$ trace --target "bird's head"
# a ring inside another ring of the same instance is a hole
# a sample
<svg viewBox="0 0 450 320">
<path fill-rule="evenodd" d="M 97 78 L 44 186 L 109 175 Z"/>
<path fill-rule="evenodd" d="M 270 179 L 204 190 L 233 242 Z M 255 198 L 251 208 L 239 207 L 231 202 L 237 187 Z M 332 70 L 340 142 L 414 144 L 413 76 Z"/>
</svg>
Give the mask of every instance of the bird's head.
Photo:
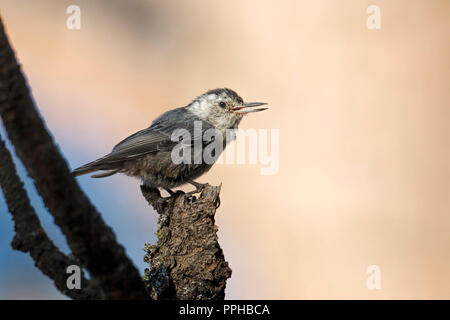
<svg viewBox="0 0 450 320">
<path fill-rule="evenodd" d="M 188 110 L 193 113 L 201 119 L 210 123 L 219 130 L 232 129 L 236 128 L 244 115 L 265 110 L 268 108 L 254 108 L 267 104 L 260 102 L 244 102 L 242 98 L 233 90 L 225 88 L 221 88 L 208 91 L 195 99 L 192 103 L 187 106 Z"/>
</svg>

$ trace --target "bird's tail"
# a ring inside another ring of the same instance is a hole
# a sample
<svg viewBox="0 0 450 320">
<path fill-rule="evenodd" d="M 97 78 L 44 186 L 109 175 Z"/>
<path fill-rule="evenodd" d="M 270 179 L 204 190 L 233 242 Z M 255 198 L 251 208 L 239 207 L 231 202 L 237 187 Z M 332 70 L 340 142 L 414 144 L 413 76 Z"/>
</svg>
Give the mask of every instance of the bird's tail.
<svg viewBox="0 0 450 320">
<path fill-rule="evenodd" d="M 93 168 L 88 168 L 84 166 L 77 168 L 72 171 L 72 174 L 74 177 L 86 174 L 88 173 L 97 171 L 97 169 Z"/>
<path fill-rule="evenodd" d="M 119 163 L 104 163 L 104 158 L 100 158 L 100 159 L 93 161 L 73 170 L 72 174 L 74 177 L 98 171 L 107 171 L 107 172 L 96 174 L 90 177 L 97 178 L 101 178 L 110 176 L 122 170 L 122 165 Z"/>
</svg>

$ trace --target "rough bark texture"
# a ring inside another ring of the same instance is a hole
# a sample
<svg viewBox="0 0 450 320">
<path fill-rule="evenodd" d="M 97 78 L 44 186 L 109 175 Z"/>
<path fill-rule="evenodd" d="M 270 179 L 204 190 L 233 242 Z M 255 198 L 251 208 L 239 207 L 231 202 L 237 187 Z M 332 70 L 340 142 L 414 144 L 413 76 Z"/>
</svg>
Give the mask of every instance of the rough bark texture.
<svg viewBox="0 0 450 320">
<path fill-rule="evenodd" d="M 46 128 L 43 121 L 34 105 L 30 92 L 6 35 L 3 25 L 0 19 L 0 114 L 9 139 L 14 146 L 17 155 L 24 165 L 29 175 L 34 181 L 35 186 L 49 211 L 53 216 L 56 224 L 61 228 L 73 253 L 94 279 L 96 283 L 103 291 L 105 298 L 139 299 L 146 298 L 144 285 L 139 273 L 125 253 L 124 248 L 116 241 L 116 237 L 110 227 L 106 225 L 100 215 L 82 191 L 76 181 L 71 175 L 67 164 Z"/>
<path fill-rule="evenodd" d="M 220 247 L 217 236 L 217 227 L 215 223 L 215 215 L 219 202 L 220 187 L 206 185 L 198 199 L 194 197 L 187 197 L 184 193 L 179 192 L 169 198 L 161 198 L 159 191 L 141 186 L 142 192 L 147 201 L 159 212 L 158 231 L 157 230 L 158 239 L 156 245 L 146 244 L 144 249 L 146 253 L 144 260 L 149 263 L 150 268 L 146 270 L 145 280 L 147 289 L 152 299 L 188 299 L 192 300 L 207 299 L 224 299 L 226 280 L 231 277 L 231 271 Z"/>
<path fill-rule="evenodd" d="M 66 285 L 67 275 L 64 271 L 71 265 L 79 265 L 79 262 L 67 256 L 60 251 L 47 236 L 41 225 L 34 209 L 30 204 L 30 202 L 22 182 L 18 176 L 10 153 L 0 136 L 0 163 L 2 167 L 0 171 L 0 186 L 5 197 L 8 208 L 13 218 L 15 230 L 15 236 L 12 242 L 12 247 L 17 250 L 29 253 L 33 259 L 37 268 L 54 281 L 56 288 L 69 297 L 73 299 L 98 299 L 102 298 L 101 291 L 97 287 L 92 287 L 89 281 L 83 276 L 81 280 L 81 290 L 69 290 Z"/>
</svg>

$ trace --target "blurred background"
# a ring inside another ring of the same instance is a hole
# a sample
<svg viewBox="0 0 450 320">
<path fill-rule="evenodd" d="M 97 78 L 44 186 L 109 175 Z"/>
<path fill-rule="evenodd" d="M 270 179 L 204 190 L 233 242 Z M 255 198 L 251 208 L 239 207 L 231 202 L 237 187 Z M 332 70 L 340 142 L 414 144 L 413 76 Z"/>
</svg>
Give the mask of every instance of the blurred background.
<svg viewBox="0 0 450 320">
<path fill-rule="evenodd" d="M 219 164 L 198 181 L 217 185 L 222 182 L 221 205 L 217 212 L 220 242 L 233 272 L 225 294 L 231 299 L 450 299 L 450 127 L 448 123 L 450 115 L 450 4 L 449 0 L 305 1 L 236 0 L 228 1 L 137 1 L 101 0 L 91 1 L 0 0 L 1 16 L 30 85 L 38 108 L 72 169 L 108 153 L 116 142 L 149 125 L 156 116 L 169 109 L 185 105 L 202 92 L 217 87 L 231 87 L 246 100 L 270 102 L 270 110 L 247 117 L 241 124 L 242 129 L 280 129 L 279 172 L 265 177 L 260 174 L 261 165 Z M 104 179 L 78 178 L 79 183 L 112 228 L 141 273 L 145 267 L 142 248 L 145 242 L 155 242 L 157 215 L 140 194 L 138 180 L 119 175 Z M 12 250 L 13 224 L 0 194 L 0 299 L 64 299 L 49 280 L 36 269 L 28 255 Z M 23 168 L 19 165 L 21 176 L 48 233 L 64 251 L 69 252 L 64 238 L 43 206 Z M 70 30 L 66 28 L 67 8 L 71 3 L 81 7 L 81 30 Z M 381 30 L 369 30 L 366 25 L 368 5 L 377 4 L 381 10 Z M 369 290 L 366 285 L 369 265 L 378 265 L 381 271 L 381 290 Z"/>
</svg>

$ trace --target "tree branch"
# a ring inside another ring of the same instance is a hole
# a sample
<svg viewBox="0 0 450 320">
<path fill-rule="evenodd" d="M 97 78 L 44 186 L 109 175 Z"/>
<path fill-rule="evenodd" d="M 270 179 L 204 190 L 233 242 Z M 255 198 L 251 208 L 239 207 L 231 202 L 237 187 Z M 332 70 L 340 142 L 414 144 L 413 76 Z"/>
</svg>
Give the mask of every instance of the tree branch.
<svg viewBox="0 0 450 320">
<path fill-rule="evenodd" d="M 117 242 L 114 234 L 110 227 L 105 224 L 100 215 L 88 199 L 70 173 L 68 166 L 46 128 L 34 104 L 27 84 L 15 57 L 4 30 L 3 24 L 0 18 L 0 115 L 9 138 L 14 146 L 17 155 L 24 165 L 49 211 L 53 215 L 55 222 L 61 229 L 67 240 L 72 252 L 95 280 L 105 294 L 105 298 L 139 299 L 146 298 L 144 284 L 137 270 L 126 255 L 123 247 Z"/>
<path fill-rule="evenodd" d="M 56 288 L 69 297 L 73 299 L 97 299 L 101 297 L 101 291 L 97 288 L 93 288 L 86 278 L 82 276 L 80 290 L 68 290 L 66 283 L 66 275 L 65 271 L 69 265 L 78 265 L 78 262 L 68 257 L 58 250 L 42 228 L 34 209 L 30 204 L 29 199 L 21 181 L 17 174 L 11 155 L 0 136 L 0 161 L 2 168 L 0 171 L 0 186 L 4 194 L 8 207 L 13 219 L 15 228 L 15 236 L 12 243 L 12 247 L 17 250 L 24 252 L 28 252 L 34 261 L 37 268 L 54 281 Z"/>
<path fill-rule="evenodd" d="M 199 198 L 188 198 L 181 191 L 169 198 L 161 198 L 158 190 L 140 186 L 145 199 L 159 212 L 158 231 L 158 240 L 156 245 L 145 244 L 146 254 L 143 259 L 150 264 L 150 268 L 146 270 L 146 287 L 152 299 L 187 299 L 191 300 L 206 299 L 224 299 L 225 294 L 226 280 L 231 277 L 231 271 L 224 257 L 223 252 L 218 242 L 217 232 L 218 228 L 215 224 L 215 215 L 219 200 L 220 187 L 207 185 L 203 190 Z"/>
</svg>

